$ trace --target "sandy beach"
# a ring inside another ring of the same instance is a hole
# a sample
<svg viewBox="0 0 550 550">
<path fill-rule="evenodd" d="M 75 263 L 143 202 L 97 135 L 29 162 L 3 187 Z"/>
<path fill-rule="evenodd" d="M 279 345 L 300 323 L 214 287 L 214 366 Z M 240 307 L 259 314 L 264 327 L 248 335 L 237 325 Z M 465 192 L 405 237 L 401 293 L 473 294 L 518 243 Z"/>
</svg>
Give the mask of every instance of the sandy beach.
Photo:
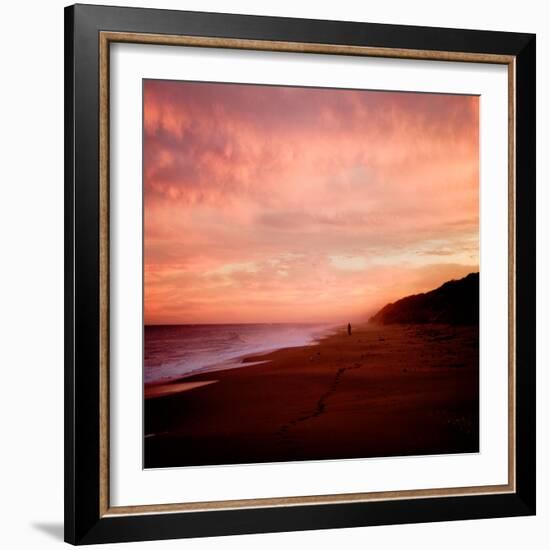
<svg viewBox="0 0 550 550">
<path fill-rule="evenodd" d="M 478 327 L 439 325 L 378 325 L 370 323 L 354 329 L 350 337 L 344 329 L 312 346 L 283 349 L 264 355 L 249 357 L 243 361 L 264 363 L 228 370 L 199 374 L 146 391 L 145 410 L 145 468 L 181 466 L 435 454 L 477 452 L 479 444 L 478 423 Z"/>
</svg>

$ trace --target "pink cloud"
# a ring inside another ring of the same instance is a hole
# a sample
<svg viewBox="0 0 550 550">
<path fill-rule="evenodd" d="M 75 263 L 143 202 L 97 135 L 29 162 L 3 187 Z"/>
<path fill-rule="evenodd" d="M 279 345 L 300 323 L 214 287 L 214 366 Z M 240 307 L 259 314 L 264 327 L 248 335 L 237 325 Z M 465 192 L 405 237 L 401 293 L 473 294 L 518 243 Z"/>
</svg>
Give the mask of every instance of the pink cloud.
<svg viewBox="0 0 550 550">
<path fill-rule="evenodd" d="M 469 96 L 156 81 L 146 81 L 144 88 L 145 306 L 146 322 L 220 322 L 232 316 L 253 321 L 285 320 L 311 320 L 335 316 L 344 294 L 356 305 L 357 315 L 373 306 L 381 295 L 391 294 L 377 277 L 403 282 L 393 288 L 396 293 L 422 286 L 417 274 L 421 272 L 424 281 L 448 278 L 477 268 L 478 196 L 478 98 Z M 329 257 L 347 255 L 361 257 L 368 268 L 363 274 L 333 268 Z M 295 319 L 296 299 L 310 292 L 323 298 L 302 304 L 301 319 Z M 255 265 L 253 269 L 223 271 L 224 266 Z M 436 263 L 429 250 L 445 250 Z M 282 276 L 280 264 L 291 262 Z M 374 268 L 382 261 L 391 267 Z M 379 288 L 379 292 L 366 292 L 366 288 Z"/>
</svg>

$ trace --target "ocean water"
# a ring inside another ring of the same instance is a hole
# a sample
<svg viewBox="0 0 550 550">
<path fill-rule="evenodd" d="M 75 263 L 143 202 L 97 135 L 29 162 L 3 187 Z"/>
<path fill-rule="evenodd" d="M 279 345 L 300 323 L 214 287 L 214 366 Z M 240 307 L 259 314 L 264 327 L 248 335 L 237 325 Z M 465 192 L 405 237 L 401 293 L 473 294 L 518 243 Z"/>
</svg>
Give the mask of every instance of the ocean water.
<svg viewBox="0 0 550 550">
<path fill-rule="evenodd" d="M 166 325 L 144 326 L 144 383 L 151 384 L 173 380 L 202 372 L 250 366 L 250 363 L 242 363 L 242 358 L 284 348 L 311 345 L 324 336 L 336 331 L 337 326 L 333 324 L 210 324 L 206 325 Z"/>
</svg>

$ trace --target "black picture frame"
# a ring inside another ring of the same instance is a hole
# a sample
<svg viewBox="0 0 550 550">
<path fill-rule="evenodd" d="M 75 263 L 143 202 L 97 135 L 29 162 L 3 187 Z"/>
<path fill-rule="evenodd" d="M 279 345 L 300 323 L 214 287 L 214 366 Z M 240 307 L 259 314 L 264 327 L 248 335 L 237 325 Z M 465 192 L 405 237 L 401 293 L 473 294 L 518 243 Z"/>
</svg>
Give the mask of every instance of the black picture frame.
<svg viewBox="0 0 550 550">
<path fill-rule="evenodd" d="M 330 21 L 85 5 L 76 5 L 65 8 L 65 541 L 74 544 L 83 544 L 239 534 L 531 515 L 536 511 L 535 342 L 535 83 L 536 37 L 531 34 Z M 100 327 L 100 134 L 99 111 L 100 31 L 205 37 L 429 51 L 459 52 L 513 56 L 515 69 L 515 244 L 515 335 L 516 349 L 515 408 L 515 491 L 508 493 L 323 504 L 145 514 L 105 515 L 100 512 Z"/>
</svg>

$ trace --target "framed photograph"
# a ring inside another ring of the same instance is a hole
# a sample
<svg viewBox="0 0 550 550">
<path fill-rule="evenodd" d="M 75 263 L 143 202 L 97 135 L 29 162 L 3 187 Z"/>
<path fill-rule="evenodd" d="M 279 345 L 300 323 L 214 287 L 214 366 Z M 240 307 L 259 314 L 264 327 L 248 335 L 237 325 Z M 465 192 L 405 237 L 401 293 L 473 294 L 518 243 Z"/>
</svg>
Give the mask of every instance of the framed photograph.
<svg viewBox="0 0 550 550">
<path fill-rule="evenodd" d="M 65 10 L 65 225 L 66 229 L 65 270 L 65 537 L 69 543 L 82 544 L 528 515 L 535 512 L 535 36 L 528 34 L 79 5 Z"/>
</svg>

